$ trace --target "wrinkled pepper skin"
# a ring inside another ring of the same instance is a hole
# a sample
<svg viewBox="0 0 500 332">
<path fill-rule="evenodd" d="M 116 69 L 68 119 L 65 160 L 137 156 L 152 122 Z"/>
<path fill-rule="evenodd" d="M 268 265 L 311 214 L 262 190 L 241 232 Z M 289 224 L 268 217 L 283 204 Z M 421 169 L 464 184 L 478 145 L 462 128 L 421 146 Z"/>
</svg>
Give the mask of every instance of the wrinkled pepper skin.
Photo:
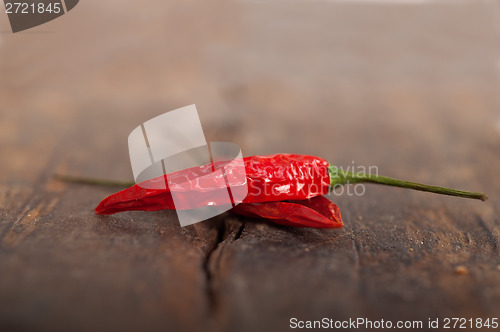
<svg viewBox="0 0 500 332">
<path fill-rule="evenodd" d="M 264 218 L 278 224 L 295 227 L 326 228 L 340 228 L 344 226 L 341 218 L 340 209 L 332 202 L 328 199 L 322 196 L 317 196 L 307 200 L 289 201 L 254 203 L 243 203 L 236 206 L 231 211 L 238 214 L 250 217 Z"/>
<path fill-rule="evenodd" d="M 166 184 L 165 175 L 140 183 L 107 197 L 96 207 L 95 212 L 99 214 L 111 214 L 119 212 L 135 210 L 150 211 L 169 209 L 192 209 L 204 206 L 221 204 L 227 192 L 227 186 L 224 177 L 217 173 L 212 172 L 217 163 L 187 169 L 168 174 L 168 180 L 171 186 L 161 189 L 155 189 L 155 183 Z M 241 203 L 251 203 L 274 202 L 288 200 L 305 200 L 328 193 L 330 182 L 328 170 L 328 162 L 321 158 L 313 156 L 292 154 L 275 154 L 277 155 L 243 157 L 245 176 L 240 178 L 247 179 L 238 185 L 248 187 L 248 194 Z M 184 192 L 194 191 L 210 193 L 207 200 L 194 206 L 188 201 L 174 204 L 171 193 L 175 191 Z M 201 176 L 210 178 L 209 187 L 197 178 Z M 237 168 L 229 172 L 239 172 Z"/>
</svg>

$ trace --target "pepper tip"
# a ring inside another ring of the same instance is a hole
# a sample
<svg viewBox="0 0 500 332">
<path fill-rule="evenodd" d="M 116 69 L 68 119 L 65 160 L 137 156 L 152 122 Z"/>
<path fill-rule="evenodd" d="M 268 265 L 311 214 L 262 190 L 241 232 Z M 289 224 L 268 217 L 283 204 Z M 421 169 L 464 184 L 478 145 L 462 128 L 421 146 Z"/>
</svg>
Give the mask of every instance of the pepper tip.
<svg viewBox="0 0 500 332">
<path fill-rule="evenodd" d="M 109 213 L 106 213 L 106 208 L 103 204 L 104 201 L 102 201 L 94 210 L 95 213 L 101 215 L 105 215 Z"/>
</svg>

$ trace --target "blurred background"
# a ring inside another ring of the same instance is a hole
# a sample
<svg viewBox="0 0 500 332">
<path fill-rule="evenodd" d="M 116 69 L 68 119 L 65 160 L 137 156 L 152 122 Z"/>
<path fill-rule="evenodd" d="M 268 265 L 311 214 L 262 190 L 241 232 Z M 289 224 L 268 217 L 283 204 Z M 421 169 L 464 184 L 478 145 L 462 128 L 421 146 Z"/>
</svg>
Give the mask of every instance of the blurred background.
<svg viewBox="0 0 500 332">
<path fill-rule="evenodd" d="M 498 219 L 500 115 L 500 2 L 492 0 L 328 0 L 246 0 L 182 1 L 82 0 L 70 13 L 37 28 L 13 34 L 6 15 L 0 15 L 0 193 L 2 250 L 3 280 L 0 292 L 13 303 L 2 319 L 16 325 L 22 318 L 24 308 L 39 308 L 29 298 L 39 286 L 41 270 L 55 288 L 61 280 L 42 267 L 29 269 L 13 257 L 33 231 L 28 222 L 21 231 L 14 229 L 27 202 L 43 188 L 52 195 L 70 195 L 64 186 L 48 181 L 54 172 L 113 179 L 132 179 L 127 146 L 127 136 L 138 124 L 167 111 L 196 103 L 208 141 L 231 141 L 241 146 L 244 155 L 288 152 L 318 155 L 339 166 L 376 165 L 380 174 L 490 193 L 490 201 L 478 209 L 478 203 L 390 189 L 369 187 L 366 197 L 339 197 L 339 205 L 344 206 L 347 231 L 355 229 L 358 216 L 377 210 L 378 204 L 403 211 L 395 217 L 412 215 L 424 201 L 429 226 L 443 215 L 431 210 L 444 204 L 451 218 L 460 219 L 473 209 L 493 236 L 486 256 L 494 267 L 498 260 Z M 104 192 L 68 198 L 38 213 L 41 219 L 63 214 L 93 222 L 89 214 Z M 65 235 L 40 231 L 37 243 L 53 242 Z M 487 313 L 494 296 L 476 304 Z M 399 303 L 396 295 L 385 292 L 385 303 Z M 376 284 L 372 284 L 372 299 L 376 303 Z M 465 302 L 472 298 L 471 292 L 459 298 Z M 40 249 L 28 247 L 25 255 L 32 254 Z M 486 278 L 493 285 L 499 274 Z M 382 215 L 390 223 L 392 211 Z M 63 295 L 55 308 L 63 309 Z M 21 271 L 30 277 L 19 280 Z M 272 320 L 271 312 L 262 318 Z M 67 294 L 75 294 L 69 285 Z"/>
<path fill-rule="evenodd" d="M 480 143 L 498 138 L 500 118 L 498 108 L 500 15 L 497 1 L 278 1 L 218 1 L 207 3 L 196 1 L 143 1 L 139 7 L 136 2 L 123 0 L 102 2 L 87 0 L 78 5 L 78 10 L 25 33 L 11 34 L 6 15 L 0 16 L 1 134 L 2 154 L 11 158 L 34 158 L 23 151 L 37 145 L 37 163 L 23 163 L 32 169 L 41 165 L 40 159 L 49 158 L 59 144 L 71 144 L 79 152 L 91 140 L 98 142 L 90 154 L 65 153 L 67 161 L 97 175 L 130 177 L 126 136 L 137 124 L 169 110 L 196 103 L 209 140 L 229 139 L 241 145 L 245 155 L 285 152 L 316 154 L 338 164 L 348 164 L 353 160 L 361 164 L 376 164 L 382 167 L 412 167 L 415 149 L 425 149 L 436 166 L 465 163 L 472 155 L 462 155 L 463 146 L 472 144 L 471 134 L 485 135 Z M 8 169 L 8 178 L 30 176 L 21 168 Z M 437 130 L 447 149 L 432 150 Z M 114 163 L 114 174 L 101 174 L 99 165 Z M 108 136 L 110 127 L 116 132 Z"/>
</svg>

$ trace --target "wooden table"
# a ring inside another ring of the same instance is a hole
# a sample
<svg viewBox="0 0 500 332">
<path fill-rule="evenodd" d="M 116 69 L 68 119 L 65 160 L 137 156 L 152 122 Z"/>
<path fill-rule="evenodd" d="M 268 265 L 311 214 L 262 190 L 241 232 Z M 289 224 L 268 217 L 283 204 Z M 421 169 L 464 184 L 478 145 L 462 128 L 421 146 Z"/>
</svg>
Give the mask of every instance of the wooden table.
<svg viewBox="0 0 500 332">
<path fill-rule="evenodd" d="M 479 318 L 500 317 L 499 199 L 500 189 L 499 34 L 498 6 L 493 2 L 454 2 L 399 5 L 348 3 L 217 2 L 211 3 L 150 1 L 140 12 L 133 1 L 87 1 L 59 19 L 29 32 L 12 35 L 4 16 L 0 22 L 0 247 L 0 331 L 288 331 L 291 318 L 310 320 L 329 318 L 340 321 L 356 318 L 421 321 L 426 327 L 429 319 L 452 317 Z M 241 146 L 245 155 L 289 152 L 319 155 L 340 166 L 377 166 L 380 174 L 433 184 L 487 192 L 490 200 L 482 202 L 369 185 L 362 196 L 346 193 L 332 197 L 341 209 L 345 225 L 341 230 L 294 229 L 255 219 L 225 215 L 181 229 L 173 212 L 132 212 L 100 217 L 92 212 L 101 199 L 119 189 L 64 183 L 52 178 L 57 173 L 112 179 L 131 179 L 127 147 L 127 134 L 139 124 L 164 112 L 196 102 L 208 141 L 233 141 Z"/>
</svg>

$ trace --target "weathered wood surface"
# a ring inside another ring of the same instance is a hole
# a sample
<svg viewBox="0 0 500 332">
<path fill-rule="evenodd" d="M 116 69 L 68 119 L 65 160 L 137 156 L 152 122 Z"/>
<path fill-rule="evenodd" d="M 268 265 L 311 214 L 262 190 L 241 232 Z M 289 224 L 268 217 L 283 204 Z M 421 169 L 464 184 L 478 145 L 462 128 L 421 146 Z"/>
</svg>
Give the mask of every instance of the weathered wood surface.
<svg viewBox="0 0 500 332">
<path fill-rule="evenodd" d="M 310 321 L 327 317 L 339 320 L 360 317 L 389 320 L 424 320 L 439 317 L 500 317 L 499 205 L 500 179 L 499 23 L 495 2 L 454 2 L 405 5 L 379 5 L 320 2 L 180 2 L 148 1 L 148 11 L 131 1 L 82 1 L 70 14 L 30 32 L 10 35 L 5 17 L 0 15 L 0 178 L 0 331 L 286 331 L 291 317 Z M 285 152 L 316 154 L 344 167 L 351 165 L 377 166 L 381 174 L 489 193 L 487 203 L 368 185 L 364 196 L 335 196 L 346 225 L 342 230 L 293 229 L 258 220 L 226 215 L 181 229 L 173 212 L 129 212 L 106 217 L 94 215 L 93 207 L 114 189 L 61 183 L 51 177 L 56 173 L 120 179 L 131 178 L 126 141 L 128 133 L 140 123 L 163 112 L 196 102 L 209 140 L 230 140 L 242 146 L 245 155 Z M 456 273 L 457 266 L 465 266 L 467 274 Z"/>
</svg>

